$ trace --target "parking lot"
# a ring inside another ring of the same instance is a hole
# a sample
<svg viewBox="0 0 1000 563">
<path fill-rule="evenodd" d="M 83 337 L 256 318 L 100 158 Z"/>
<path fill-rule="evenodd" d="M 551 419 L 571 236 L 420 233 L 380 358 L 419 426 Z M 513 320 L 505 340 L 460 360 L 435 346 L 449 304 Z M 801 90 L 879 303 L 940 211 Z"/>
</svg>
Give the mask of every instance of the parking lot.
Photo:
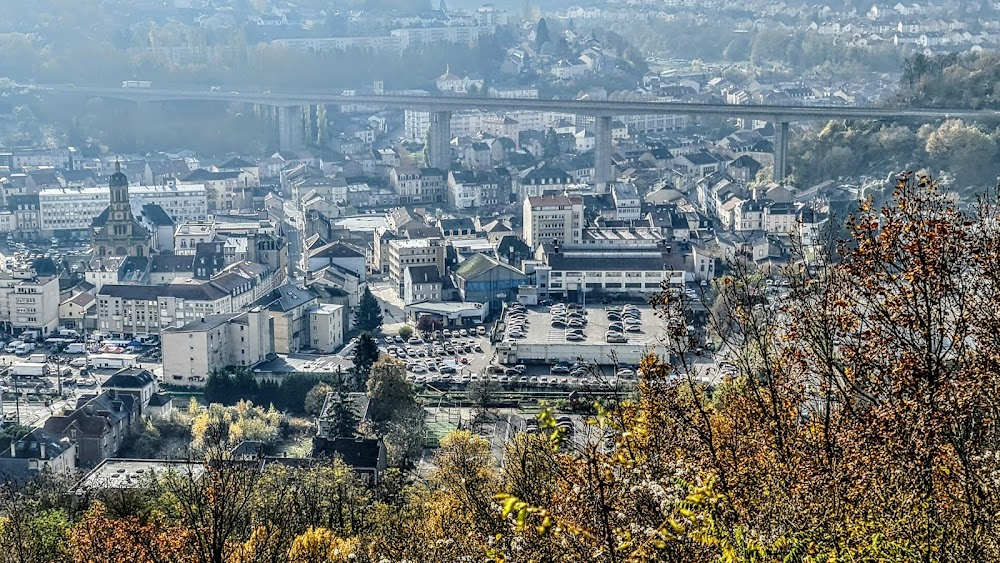
<svg viewBox="0 0 1000 563">
<path fill-rule="evenodd" d="M 455 376 L 459 378 L 484 372 L 492 357 L 492 353 L 486 333 L 486 326 L 478 330 L 460 329 L 454 333 L 441 331 L 436 338 L 425 341 L 420 336 L 413 336 L 407 342 L 395 335 L 387 336 L 380 344 L 381 351 L 406 362 L 409 381 L 416 383 L 443 383 L 449 381 Z"/>
<path fill-rule="evenodd" d="M 99 392 L 101 384 L 118 369 L 95 369 L 86 367 L 87 355 L 55 353 L 56 346 L 46 346 L 41 342 L 30 354 L 45 354 L 48 374 L 44 376 L 30 375 L 15 376 L 8 371 L 9 366 L 28 361 L 28 355 L 20 356 L 0 351 L 0 369 L 4 374 L 0 379 L 0 389 L 3 399 L 4 423 L 15 422 L 19 411 L 21 424 L 40 425 L 52 414 L 65 406 L 74 406 L 78 396 Z M 162 375 L 161 364 L 153 361 L 152 355 L 138 357 L 137 366 L 151 371 L 158 376 Z M 155 347 L 145 347 L 148 354 L 155 354 Z"/>
<path fill-rule="evenodd" d="M 658 325 L 648 307 L 645 311 L 634 305 L 630 305 L 602 308 L 586 308 L 573 304 L 567 305 L 557 304 L 547 308 L 530 309 L 514 305 L 505 319 L 505 339 L 535 343 L 578 343 L 582 345 L 598 343 L 627 344 L 645 344 L 654 336 Z M 617 338 L 611 339 L 612 334 Z"/>
<path fill-rule="evenodd" d="M 618 370 L 603 368 L 581 361 L 563 361 L 550 365 L 524 364 L 504 365 L 498 364 L 484 327 L 472 336 L 467 328 L 464 337 L 461 332 L 444 334 L 429 342 L 415 336 L 405 342 L 393 334 L 380 343 L 382 351 L 405 362 L 407 366 L 407 378 L 411 383 L 430 386 L 442 390 L 463 390 L 471 383 L 488 380 L 495 381 L 503 389 L 515 391 L 550 390 L 609 389 L 634 383 L 635 372 L 632 366 L 618 366 Z"/>
</svg>

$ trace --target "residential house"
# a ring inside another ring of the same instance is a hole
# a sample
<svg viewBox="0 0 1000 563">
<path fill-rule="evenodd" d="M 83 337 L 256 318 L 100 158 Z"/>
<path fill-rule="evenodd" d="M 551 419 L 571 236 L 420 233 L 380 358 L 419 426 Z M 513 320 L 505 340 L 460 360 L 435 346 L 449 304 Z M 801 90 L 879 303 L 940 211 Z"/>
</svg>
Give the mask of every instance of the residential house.
<svg viewBox="0 0 1000 563">
<path fill-rule="evenodd" d="M 75 472 L 77 455 L 76 444 L 67 437 L 49 433 L 39 428 L 33 428 L 23 436 L 7 438 L 9 445 L 0 442 L 0 472 L 8 484 L 22 485 L 42 473 L 65 475 Z"/>
<path fill-rule="evenodd" d="M 145 414 L 145 410 L 154 394 L 158 392 L 158 382 L 155 376 L 148 370 L 136 367 L 128 367 L 115 372 L 112 376 L 100 383 L 100 391 L 107 391 L 113 394 L 130 394 L 137 398 L 141 415 Z"/>
<path fill-rule="evenodd" d="M 448 201 L 452 208 L 460 211 L 475 208 L 481 210 L 506 205 L 509 201 L 509 192 L 501 189 L 499 177 L 495 171 L 460 170 L 449 172 L 447 185 L 448 195 Z"/>
<path fill-rule="evenodd" d="M 537 166 L 526 170 L 518 174 L 515 179 L 514 189 L 518 198 L 522 200 L 529 197 L 543 195 L 548 191 L 563 191 L 572 181 L 572 177 L 566 172 L 543 162 Z"/>
<path fill-rule="evenodd" d="M 403 289 L 403 298 L 404 306 L 425 301 L 442 301 L 442 275 L 437 267 L 432 265 L 406 267 L 404 271 Z"/>
<path fill-rule="evenodd" d="M 308 288 L 287 283 L 277 288 L 257 301 L 253 305 L 261 307 L 266 311 L 272 322 L 274 353 L 293 353 L 309 345 L 309 318 L 308 311 L 319 304 L 318 295 Z"/>
<path fill-rule="evenodd" d="M 140 411 L 138 399 L 130 394 L 117 395 L 114 391 L 104 391 L 97 395 L 89 394 L 78 397 L 75 409 L 55 414 L 46 419 L 43 429 L 47 434 L 67 439 L 76 445 L 76 466 L 81 467 L 93 467 L 108 458 L 115 456 L 139 419 Z"/>
</svg>

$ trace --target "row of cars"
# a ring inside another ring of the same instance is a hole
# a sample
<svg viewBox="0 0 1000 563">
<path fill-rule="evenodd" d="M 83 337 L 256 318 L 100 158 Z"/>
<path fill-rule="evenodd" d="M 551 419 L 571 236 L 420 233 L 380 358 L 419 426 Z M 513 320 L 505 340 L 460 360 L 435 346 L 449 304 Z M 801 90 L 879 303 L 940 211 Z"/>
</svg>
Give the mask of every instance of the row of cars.
<svg viewBox="0 0 1000 563">
<path fill-rule="evenodd" d="M 552 328 L 565 330 L 565 339 L 570 342 L 575 342 L 582 341 L 585 337 L 584 330 L 588 322 L 586 317 L 587 313 L 585 308 L 576 304 L 568 304 L 557 303 L 550 307 L 549 312 L 551 316 L 550 325 Z"/>
<path fill-rule="evenodd" d="M 621 307 L 608 307 L 606 310 L 607 317 L 609 325 L 605 335 L 607 343 L 627 343 L 627 338 L 626 333 L 642 333 L 642 325 L 641 312 L 635 305 L 627 304 Z"/>
<path fill-rule="evenodd" d="M 472 340 L 459 341 L 425 344 L 421 342 L 401 346 L 393 344 L 386 346 L 385 350 L 388 355 L 402 360 L 420 358 L 455 356 L 461 354 L 482 353 L 483 349 L 480 343 Z"/>
<path fill-rule="evenodd" d="M 483 375 L 472 373 L 457 373 L 449 374 L 429 373 L 407 373 L 407 380 L 412 383 L 419 384 L 432 384 L 462 387 L 475 382 L 491 380 L 508 389 L 543 388 L 557 389 L 561 390 L 580 389 L 606 390 L 616 388 L 621 385 L 630 385 L 634 383 L 629 379 L 614 377 L 605 378 L 587 377 L 530 376 L 524 375 Z"/>
<path fill-rule="evenodd" d="M 514 304 L 509 307 L 506 319 L 506 332 L 505 336 L 510 339 L 522 339 L 526 337 L 528 329 L 527 311 L 521 304 Z"/>
<path fill-rule="evenodd" d="M 550 367 L 550 375 L 567 375 L 577 378 L 581 378 L 596 374 L 593 367 L 579 361 L 575 362 L 561 361 Z M 620 379 L 627 379 L 634 378 L 637 372 L 630 367 L 625 365 L 619 365 L 613 375 Z"/>
</svg>

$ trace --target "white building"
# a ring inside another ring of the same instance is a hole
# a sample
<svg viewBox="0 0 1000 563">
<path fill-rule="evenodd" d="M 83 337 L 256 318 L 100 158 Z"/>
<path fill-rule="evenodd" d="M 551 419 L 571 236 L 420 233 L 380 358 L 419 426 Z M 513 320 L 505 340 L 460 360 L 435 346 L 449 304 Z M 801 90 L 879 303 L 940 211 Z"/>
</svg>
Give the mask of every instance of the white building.
<svg viewBox="0 0 1000 563">
<path fill-rule="evenodd" d="M 44 231 L 71 230 L 85 230 L 90 228 L 92 221 L 106 209 L 110 202 L 110 191 L 106 186 L 83 188 L 49 188 L 39 191 L 40 229 Z"/>
<path fill-rule="evenodd" d="M 330 53 L 356 49 L 379 51 L 401 51 L 403 47 L 401 38 L 394 36 L 368 36 L 364 37 L 341 37 L 280 39 L 272 41 L 271 45 L 309 54 L 314 53 Z"/>
<path fill-rule="evenodd" d="M 257 308 L 248 312 L 238 314 L 208 315 L 178 327 L 164 330 L 161 336 L 163 359 L 163 379 L 167 384 L 203 387 L 210 371 L 231 366 L 251 367 L 265 360 L 269 354 L 274 353 L 273 331 L 270 318 L 262 309 Z"/>
<path fill-rule="evenodd" d="M 207 205 L 207 189 L 204 183 L 192 183 L 172 182 L 166 185 L 148 186 L 129 186 L 129 194 L 132 198 L 132 205 L 134 214 L 144 204 L 148 203 L 158 205 L 177 223 L 189 221 L 201 221 L 208 218 Z"/>
<path fill-rule="evenodd" d="M 110 204 L 110 192 L 106 186 L 89 187 L 46 188 L 39 191 L 39 227 L 41 231 L 82 230 L 89 229 L 94 218 L 100 215 Z M 130 186 L 129 191 L 133 213 L 138 216 L 143 204 L 158 204 L 175 222 L 207 219 L 206 189 L 204 184 L 178 184 L 162 186 Z"/>
<path fill-rule="evenodd" d="M 439 92 L 464 94 L 474 90 L 481 91 L 484 86 L 484 80 L 480 79 L 473 79 L 466 76 L 459 76 L 450 72 L 447 68 L 445 73 L 436 79 L 436 85 Z"/>
<path fill-rule="evenodd" d="M 191 221 L 177 225 L 174 235 L 175 254 L 195 254 L 196 247 L 197 243 L 211 242 L 215 239 L 216 231 L 216 224 L 212 221 Z"/>
<path fill-rule="evenodd" d="M 544 243 L 572 244 L 581 242 L 584 223 L 584 209 L 583 198 L 578 195 L 558 195 L 554 196 L 532 196 L 525 199 L 523 206 L 523 238 L 530 248 L 534 249 Z"/>
<path fill-rule="evenodd" d="M 0 324 L 6 332 L 17 334 L 25 330 L 37 330 L 43 336 L 55 331 L 58 327 L 59 317 L 59 276 L 38 276 L 32 268 L 18 268 L 17 269 L 0 271 Z"/>
<path fill-rule="evenodd" d="M 612 198 L 615 205 L 616 215 L 616 219 L 626 221 L 638 221 L 641 217 L 641 199 L 637 191 L 634 186 L 621 184 L 616 184 L 612 191 Z"/>
<path fill-rule="evenodd" d="M 676 287 L 682 287 L 689 276 L 693 278 L 695 266 L 679 252 L 672 253 L 669 249 L 626 248 L 585 249 L 544 252 L 540 256 L 549 269 L 547 277 L 548 295 L 560 297 L 570 296 L 577 292 L 601 291 L 608 293 L 649 294 L 661 291 L 663 283 Z"/>
<path fill-rule="evenodd" d="M 688 124 L 688 117 L 683 115 L 627 115 L 616 118 L 619 120 L 633 132 L 642 133 L 661 132 L 684 129 Z"/>
<path fill-rule="evenodd" d="M 441 43 L 468 43 L 476 41 L 482 36 L 491 35 L 496 31 L 494 26 L 451 26 L 445 27 L 410 28 L 391 30 L 390 35 L 398 39 L 400 49 L 404 50 L 411 46 L 420 44 Z"/>
<path fill-rule="evenodd" d="M 474 136 L 483 130 L 483 113 L 476 111 L 451 112 L 450 131 L 452 136 Z M 404 137 L 413 140 L 424 141 L 430 126 L 430 113 L 423 111 L 404 110 Z"/>
<path fill-rule="evenodd" d="M 438 271 L 443 273 L 445 265 L 445 247 L 441 239 L 396 239 L 388 241 L 387 248 L 390 279 L 397 284 L 401 291 L 404 280 L 404 271 L 407 267 L 430 265 L 437 267 Z"/>
<path fill-rule="evenodd" d="M 312 348 L 321 353 L 330 354 L 343 345 L 343 341 L 345 330 L 345 306 L 334 304 L 321 304 L 307 311 L 310 329 L 309 343 Z"/>
</svg>

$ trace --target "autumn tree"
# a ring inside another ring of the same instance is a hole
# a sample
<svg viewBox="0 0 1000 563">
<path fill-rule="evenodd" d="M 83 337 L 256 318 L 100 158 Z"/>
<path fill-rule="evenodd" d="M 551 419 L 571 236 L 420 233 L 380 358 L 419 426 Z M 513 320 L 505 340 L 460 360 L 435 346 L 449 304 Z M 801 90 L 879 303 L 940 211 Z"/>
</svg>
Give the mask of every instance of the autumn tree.
<svg viewBox="0 0 1000 563">
<path fill-rule="evenodd" d="M 993 416 L 1000 328 L 993 304 L 998 299 L 1000 242 L 995 193 L 981 196 L 975 205 L 963 211 L 929 179 L 908 174 L 899 178 L 891 204 L 879 209 L 869 202 L 848 223 L 849 236 L 833 254 L 827 245 L 801 250 L 780 273 L 747 260 L 732 262 L 709 312 L 709 329 L 721 339 L 723 359 L 737 368 L 723 373 L 692 362 L 686 330 L 694 308 L 686 296 L 659 295 L 653 302 L 666 327 L 663 340 L 672 362 L 649 356 L 642 362 L 638 395 L 599 405 L 594 424 L 608 432 L 595 448 L 589 440 L 563 441 L 552 455 L 528 441 L 517 442 L 508 466 L 504 512 L 531 523 L 519 528 L 521 537 L 538 553 L 549 536 L 576 559 L 622 561 L 635 559 L 708 560 L 721 553 L 724 560 L 863 560 L 928 561 L 990 561 L 1000 554 L 995 534 L 976 532 L 996 529 L 997 485 L 981 476 L 996 472 L 997 425 Z M 775 276 L 789 280 L 788 292 L 770 290 L 766 280 Z M 554 475 L 553 481 L 528 478 L 531 474 Z"/>
<path fill-rule="evenodd" d="M 431 334 L 440 329 L 443 328 L 443 320 L 440 316 L 425 314 L 418 319 L 416 327 L 426 339 Z"/>
<path fill-rule="evenodd" d="M 160 513 L 144 521 L 136 516 L 112 516 L 102 502 L 95 500 L 70 531 L 69 546 L 73 561 L 77 563 L 118 563 L 125 560 L 137 563 L 182 562 L 193 562 L 200 561 L 187 549 L 188 531 L 171 525 Z"/>
<path fill-rule="evenodd" d="M 310 528 L 295 538 L 288 552 L 288 563 L 345 563 L 356 560 L 360 547 L 358 540 L 353 538 L 345 539 L 338 537 L 329 530 L 321 528 Z"/>
<path fill-rule="evenodd" d="M 944 122 L 927 137 L 925 149 L 935 166 L 950 170 L 960 182 L 975 185 L 981 185 L 995 179 L 995 171 L 982 166 L 981 163 L 993 161 L 997 154 L 997 141 L 973 125 L 968 125 L 956 118 Z"/>
<path fill-rule="evenodd" d="M 333 387 L 325 383 L 321 382 L 313 386 L 307 394 L 305 398 L 304 408 L 306 413 L 315 416 L 320 414 L 328 395 L 334 391 Z"/>
<path fill-rule="evenodd" d="M 244 440 L 262 441 L 266 446 L 273 445 L 280 437 L 282 416 L 273 406 L 267 409 L 254 405 L 248 401 L 239 401 L 234 407 L 228 407 L 218 404 L 211 404 L 205 411 L 198 411 L 191 421 L 192 445 L 194 450 L 201 451 L 213 448 L 220 444 L 234 447 Z"/>
<path fill-rule="evenodd" d="M 409 325 L 403 325 L 398 329 L 398 334 L 402 339 L 407 340 L 413 335 L 414 329 Z"/>
<path fill-rule="evenodd" d="M 419 409 L 412 385 L 406 381 L 406 371 L 405 364 L 401 361 L 384 355 L 372 368 L 372 373 L 367 385 L 367 391 L 370 401 L 370 418 L 383 433 L 388 430 L 390 422 L 406 414 Z"/>
</svg>

